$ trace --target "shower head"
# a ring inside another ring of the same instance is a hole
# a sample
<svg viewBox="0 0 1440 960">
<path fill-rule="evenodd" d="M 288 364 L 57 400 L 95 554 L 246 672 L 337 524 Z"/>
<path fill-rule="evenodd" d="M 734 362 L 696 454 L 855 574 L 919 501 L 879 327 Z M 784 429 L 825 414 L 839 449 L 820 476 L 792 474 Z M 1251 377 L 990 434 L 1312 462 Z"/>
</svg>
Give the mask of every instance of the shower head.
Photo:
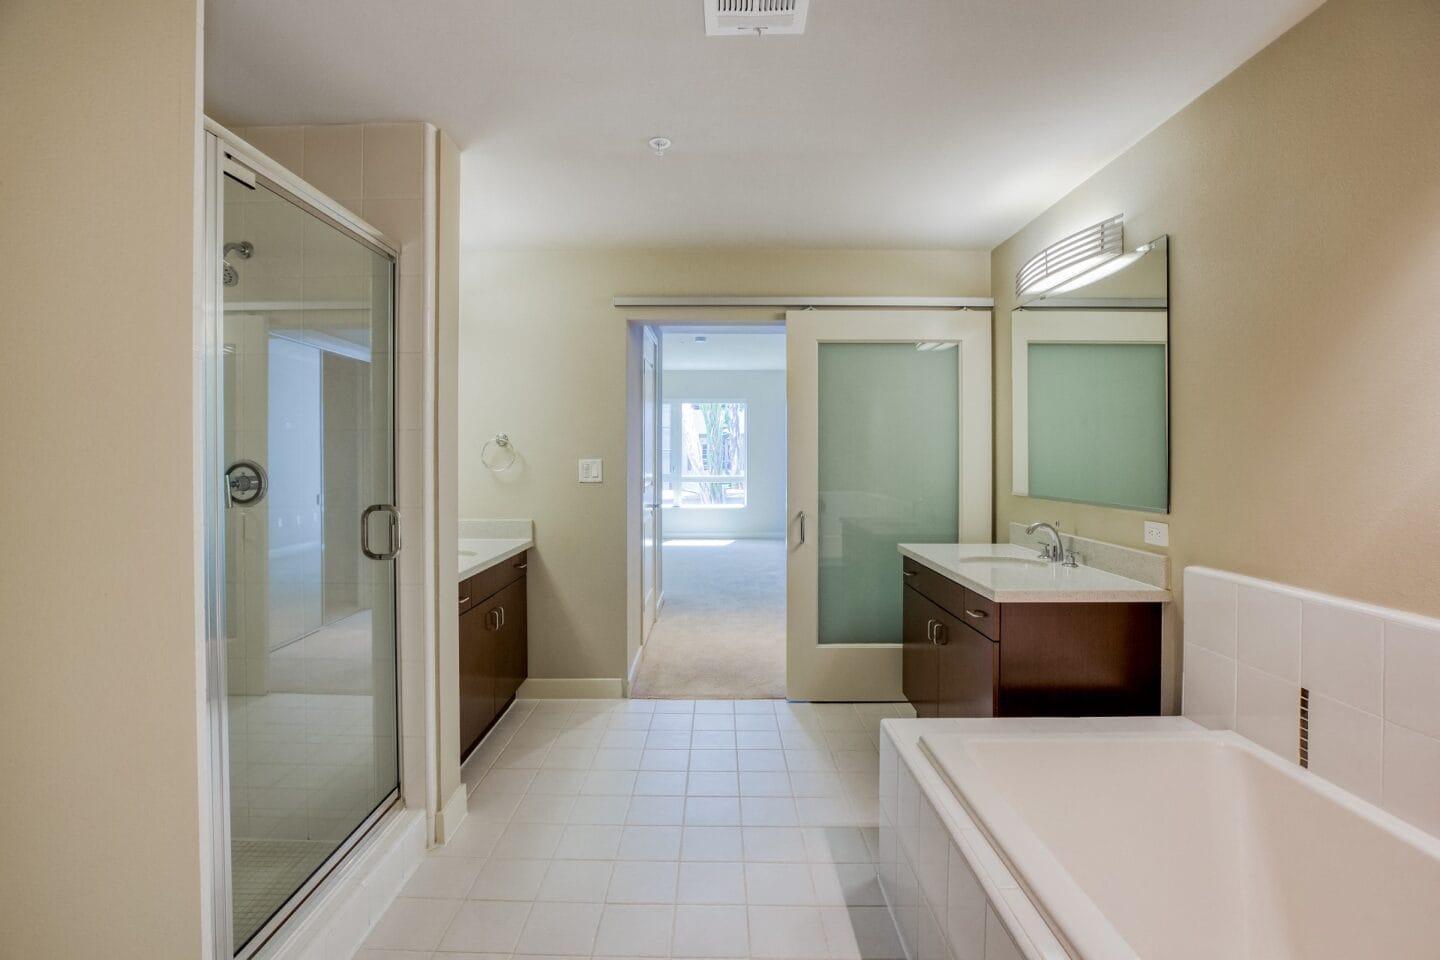
<svg viewBox="0 0 1440 960">
<path fill-rule="evenodd" d="M 248 241 L 240 241 L 225 244 L 222 251 L 222 278 L 224 286 L 229 287 L 237 286 L 239 279 L 239 274 L 228 258 L 232 253 L 242 259 L 248 259 L 253 255 L 254 249 L 252 244 Z"/>
</svg>

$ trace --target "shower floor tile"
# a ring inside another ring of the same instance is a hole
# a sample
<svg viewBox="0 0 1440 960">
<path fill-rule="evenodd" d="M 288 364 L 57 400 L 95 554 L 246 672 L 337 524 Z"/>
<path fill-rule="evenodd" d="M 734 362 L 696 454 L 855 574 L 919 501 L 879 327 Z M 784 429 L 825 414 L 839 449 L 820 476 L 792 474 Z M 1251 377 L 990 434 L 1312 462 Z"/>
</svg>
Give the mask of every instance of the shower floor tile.
<svg viewBox="0 0 1440 960">
<path fill-rule="evenodd" d="M 232 843 L 232 891 L 235 937 L 237 946 L 248 940 L 330 854 L 334 848 L 330 845 L 312 841 L 253 839 L 235 839 Z"/>
</svg>

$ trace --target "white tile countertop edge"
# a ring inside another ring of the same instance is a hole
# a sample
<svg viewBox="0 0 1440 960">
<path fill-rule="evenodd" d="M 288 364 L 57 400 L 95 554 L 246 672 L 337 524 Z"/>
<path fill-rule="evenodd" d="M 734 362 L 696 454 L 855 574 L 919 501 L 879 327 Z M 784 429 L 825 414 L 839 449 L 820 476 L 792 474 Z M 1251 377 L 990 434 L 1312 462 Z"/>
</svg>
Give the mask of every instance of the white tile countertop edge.
<svg viewBox="0 0 1440 960">
<path fill-rule="evenodd" d="M 533 539 L 527 538 L 485 539 L 468 538 L 458 540 L 458 547 L 461 552 L 458 558 L 458 579 L 463 580 L 475 575 L 507 559 L 517 556 L 534 546 Z M 467 557 L 466 550 L 473 554 Z"/>
<path fill-rule="evenodd" d="M 985 557 L 1035 557 L 1035 551 L 1013 544 L 902 544 L 897 547 L 901 554 L 997 603 L 1076 602 L 1169 602 L 1172 598 L 1171 591 L 1087 566 L 1069 567 L 1054 563 L 1038 564 L 984 563 Z"/>
</svg>

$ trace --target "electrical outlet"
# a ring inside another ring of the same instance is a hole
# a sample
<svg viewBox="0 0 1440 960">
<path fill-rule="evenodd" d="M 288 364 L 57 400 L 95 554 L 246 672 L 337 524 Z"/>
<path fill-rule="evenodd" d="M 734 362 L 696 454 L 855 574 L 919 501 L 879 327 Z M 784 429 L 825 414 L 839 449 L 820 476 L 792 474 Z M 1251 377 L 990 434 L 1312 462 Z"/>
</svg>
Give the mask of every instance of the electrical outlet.
<svg viewBox="0 0 1440 960">
<path fill-rule="evenodd" d="M 579 483 L 602 483 L 602 459 L 580 459 L 578 463 L 579 467 Z"/>
<path fill-rule="evenodd" d="M 1151 521 L 1144 521 L 1144 542 L 1149 545 L 1160 546 L 1169 546 L 1169 530 L 1168 523 Z"/>
</svg>

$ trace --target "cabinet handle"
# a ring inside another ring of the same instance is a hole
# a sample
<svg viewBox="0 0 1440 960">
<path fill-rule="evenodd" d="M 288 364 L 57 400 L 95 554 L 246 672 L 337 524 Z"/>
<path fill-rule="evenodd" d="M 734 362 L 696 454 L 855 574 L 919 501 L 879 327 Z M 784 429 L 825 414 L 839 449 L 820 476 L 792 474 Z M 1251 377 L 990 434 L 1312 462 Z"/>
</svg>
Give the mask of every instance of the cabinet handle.
<svg viewBox="0 0 1440 960">
<path fill-rule="evenodd" d="M 935 643 L 942 646 L 948 644 L 948 631 L 944 623 L 937 622 L 936 627 L 936 636 Z"/>
<path fill-rule="evenodd" d="M 458 603 L 462 605 L 469 602 L 471 598 L 468 596 L 459 599 Z"/>
<path fill-rule="evenodd" d="M 906 578 L 914 577 L 918 575 L 918 571 L 910 570 L 902 570 L 902 576 Z"/>
<path fill-rule="evenodd" d="M 503 628 L 506 618 L 505 609 L 502 605 L 498 610 L 499 616 L 499 622 L 496 629 Z"/>
<path fill-rule="evenodd" d="M 935 642 L 935 634 L 938 623 L 933 619 L 929 619 L 927 622 L 927 640 L 933 643 Z"/>
<path fill-rule="evenodd" d="M 487 615 L 487 624 L 493 618 L 494 626 L 490 627 L 491 631 L 496 631 L 500 629 L 501 621 L 499 608 L 493 608 Z"/>
<path fill-rule="evenodd" d="M 964 612 L 969 617 L 973 619 L 980 620 L 986 619 L 989 614 L 985 610 L 971 609 L 966 608 Z"/>
<path fill-rule="evenodd" d="M 528 565 L 528 561 L 522 561 L 512 565 L 514 569 L 523 570 L 527 569 Z"/>
</svg>

